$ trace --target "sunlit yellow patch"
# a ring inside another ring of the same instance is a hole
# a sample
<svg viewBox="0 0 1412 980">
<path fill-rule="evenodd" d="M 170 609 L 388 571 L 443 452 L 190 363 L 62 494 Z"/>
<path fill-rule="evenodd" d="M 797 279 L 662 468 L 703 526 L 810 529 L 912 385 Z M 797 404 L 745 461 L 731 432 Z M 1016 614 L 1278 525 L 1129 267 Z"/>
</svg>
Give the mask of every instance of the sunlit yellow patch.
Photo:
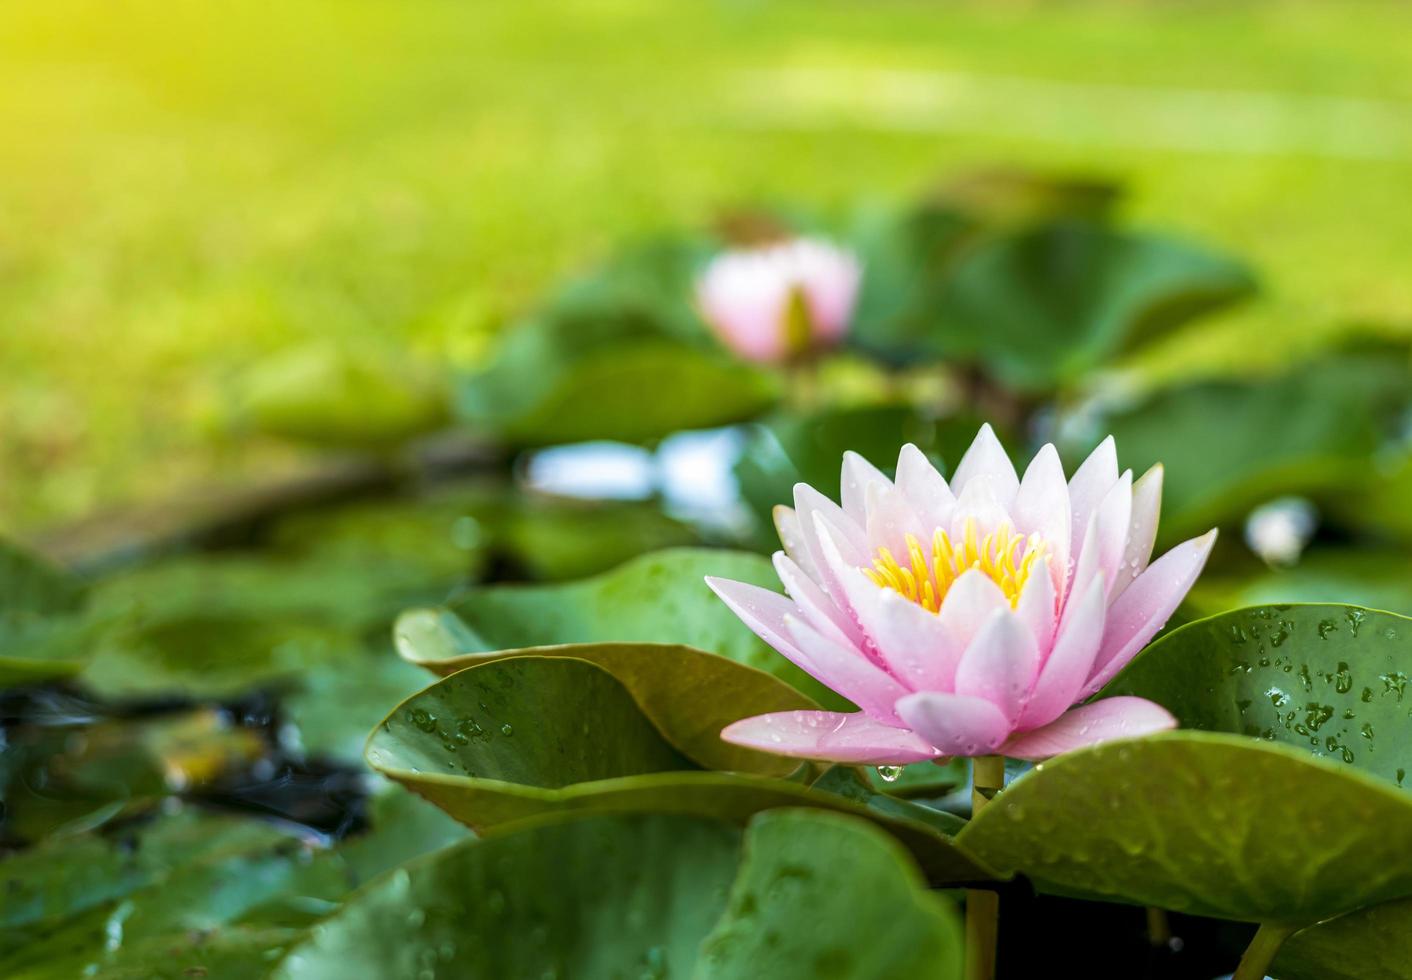
<svg viewBox="0 0 1412 980">
<path fill-rule="evenodd" d="M 1006 523 L 979 540 L 975 520 L 967 520 L 961 541 L 953 542 L 945 530 L 937 529 L 932 539 L 930 557 L 915 536 L 908 533 L 905 539 L 907 547 L 906 564 L 900 563 L 889 548 L 880 548 L 871 568 L 861 569 L 876 585 L 894 590 L 931 612 L 937 612 L 952 584 L 967 570 L 978 569 L 996 583 L 1014 608 L 1032 571 L 1047 566 L 1047 547 L 1037 535 L 1025 536 L 1017 533 Z"/>
</svg>

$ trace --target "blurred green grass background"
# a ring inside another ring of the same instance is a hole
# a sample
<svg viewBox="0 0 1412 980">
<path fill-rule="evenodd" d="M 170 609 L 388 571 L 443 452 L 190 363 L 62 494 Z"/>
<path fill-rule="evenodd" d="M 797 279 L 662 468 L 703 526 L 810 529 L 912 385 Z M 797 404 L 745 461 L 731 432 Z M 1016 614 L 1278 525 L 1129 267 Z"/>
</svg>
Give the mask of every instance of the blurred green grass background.
<svg viewBox="0 0 1412 980">
<path fill-rule="evenodd" d="M 283 465 L 291 450 L 223 435 L 217 418 L 231 376 L 265 355 L 310 340 L 409 348 L 432 362 L 475 360 L 496 322 L 627 235 L 708 219 L 718 208 L 764 197 L 834 208 L 917 193 L 938 176 L 999 162 L 1113 176 L 1129 184 L 1128 216 L 1243 255 L 1264 273 L 1266 300 L 1179 337 L 1148 358 L 1158 373 L 1241 368 L 1294 355 L 1321 332 L 1358 319 L 1398 325 L 1412 320 L 1412 98 L 1412 5 L 1391 2 L 1161 3 L 595 3 L 308 0 L 206 4 L 0 0 L 0 528 L 25 530 L 219 475 L 247 475 Z"/>
</svg>

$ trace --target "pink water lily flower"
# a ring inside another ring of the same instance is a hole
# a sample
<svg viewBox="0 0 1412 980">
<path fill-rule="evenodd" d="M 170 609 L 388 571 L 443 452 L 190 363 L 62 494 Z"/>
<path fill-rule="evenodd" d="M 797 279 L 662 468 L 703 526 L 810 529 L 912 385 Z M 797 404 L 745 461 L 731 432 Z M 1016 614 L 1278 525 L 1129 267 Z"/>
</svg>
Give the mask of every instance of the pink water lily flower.
<svg viewBox="0 0 1412 980">
<path fill-rule="evenodd" d="M 861 277 L 861 266 L 855 256 L 820 239 L 801 238 L 760 248 L 727 252 L 715 258 L 696 282 L 697 303 L 703 317 L 724 344 L 745 359 L 767 363 L 783 361 L 808 351 L 834 346 L 843 338 L 849 328 Z"/>
<path fill-rule="evenodd" d="M 793 711 L 747 718 L 724 729 L 726 741 L 781 755 L 853 764 L 898 765 L 942 757 L 998 754 L 1036 760 L 1117 737 L 1136 736 L 1175 727 L 1167 710 L 1139 697 L 1113 697 L 1074 707 L 1102 688 L 1163 626 L 1198 576 L 1215 541 L 1215 531 L 1177 546 L 1149 565 L 1157 528 L 1163 471 L 1156 465 L 1137 481 L 1119 469 L 1113 439 L 1104 440 L 1067 482 L 1056 449 L 1046 444 L 1020 478 L 988 424 L 961 459 L 949 484 L 914 445 L 903 447 L 894 482 L 855 453 L 844 455 L 841 506 L 804 484 L 795 486 L 794 508 L 777 507 L 776 521 L 784 548 L 773 560 L 788 597 L 747 584 L 708 578 L 709 585 L 754 632 L 795 664 L 858 706 L 859 712 Z"/>
</svg>

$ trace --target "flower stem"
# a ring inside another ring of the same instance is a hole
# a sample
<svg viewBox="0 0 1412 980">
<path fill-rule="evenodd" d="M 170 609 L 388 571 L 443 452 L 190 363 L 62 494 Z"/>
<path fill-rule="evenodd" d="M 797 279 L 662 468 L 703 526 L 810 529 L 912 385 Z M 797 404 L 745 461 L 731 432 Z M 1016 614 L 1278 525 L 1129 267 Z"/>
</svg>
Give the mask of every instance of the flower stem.
<svg viewBox="0 0 1412 980">
<path fill-rule="evenodd" d="M 1171 928 L 1166 911 L 1155 907 L 1147 907 L 1146 912 L 1148 941 L 1151 946 L 1159 948 L 1168 946 L 1172 938 Z"/>
<path fill-rule="evenodd" d="M 966 980 L 993 980 L 995 975 L 999 911 L 999 895 L 992 890 L 968 889 L 966 895 Z M 1004 784 L 1004 758 L 999 755 L 973 758 L 972 818 L 983 809 Z"/>
<path fill-rule="evenodd" d="M 1296 927 L 1266 923 L 1261 925 L 1242 957 L 1234 974 L 1232 980 L 1263 980 L 1266 976 L 1269 968 L 1284 941 L 1294 932 Z"/>
</svg>

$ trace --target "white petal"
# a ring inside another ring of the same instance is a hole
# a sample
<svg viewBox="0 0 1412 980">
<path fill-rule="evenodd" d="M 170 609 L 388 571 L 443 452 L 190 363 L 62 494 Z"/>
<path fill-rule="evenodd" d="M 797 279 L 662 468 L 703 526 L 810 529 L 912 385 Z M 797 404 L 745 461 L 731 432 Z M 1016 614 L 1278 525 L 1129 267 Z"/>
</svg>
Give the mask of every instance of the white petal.
<svg viewBox="0 0 1412 980">
<path fill-rule="evenodd" d="M 1002 506 L 1008 506 L 1018 489 L 1019 481 L 1012 462 L 989 424 L 983 424 L 977 435 L 957 466 L 950 482 L 955 493 L 963 494 L 967 484 L 977 477 L 983 475 L 990 478 L 994 485 L 994 492 Z"/>
<path fill-rule="evenodd" d="M 1069 566 L 1071 525 L 1072 521 L 1068 488 L 1059 456 L 1052 444 L 1047 444 L 1037 453 L 1025 473 L 1011 509 L 1017 530 L 1023 534 L 1039 534 L 1048 548 L 1050 570 L 1057 594 L 1064 595 Z"/>
<path fill-rule="evenodd" d="M 844 452 L 841 473 L 841 497 L 842 509 L 857 523 L 861 526 L 865 524 L 867 494 L 870 486 L 891 487 L 892 483 L 882 472 L 858 453 L 851 451 Z"/>
<path fill-rule="evenodd" d="M 1161 497 L 1164 471 L 1161 464 L 1156 464 L 1134 483 L 1132 490 L 1132 516 L 1122 563 L 1115 574 L 1111 594 L 1115 598 L 1139 575 L 1147 568 L 1155 542 L 1160 516 Z"/>
<path fill-rule="evenodd" d="M 1069 484 L 1069 494 L 1072 516 L 1070 541 L 1074 543 L 1082 541 L 1092 516 L 1098 505 L 1117 480 L 1119 475 L 1115 442 L 1110 435 L 1093 451 L 1075 473 Z"/>
<path fill-rule="evenodd" d="M 928 532 L 948 526 L 956 499 L 946 481 L 922 452 L 914 444 L 906 444 L 899 454 L 896 485 L 906 496 Z"/>
</svg>

